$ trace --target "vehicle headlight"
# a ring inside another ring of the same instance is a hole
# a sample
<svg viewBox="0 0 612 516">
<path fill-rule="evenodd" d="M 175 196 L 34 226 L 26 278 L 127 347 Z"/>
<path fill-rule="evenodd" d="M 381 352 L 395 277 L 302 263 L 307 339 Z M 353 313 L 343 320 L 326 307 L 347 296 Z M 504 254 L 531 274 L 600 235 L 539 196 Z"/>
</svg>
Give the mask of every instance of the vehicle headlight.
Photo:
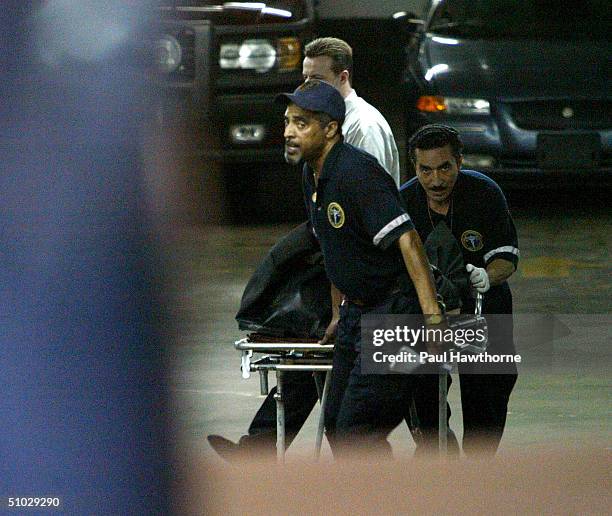
<svg viewBox="0 0 612 516">
<path fill-rule="evenodd" d="M 487 100 L 471 98 L 463 98 L 445 97 L 445 104 L 449 114 L 477 114 L 486 115 L 490 114 L 490 104 Z"/>
<path fill-rule="evenodd" d="M 250 39 L 244 41 L 240 44 L 232 43 L 222 44 L 220 49 L 219 66 L 223 69 L 235 69 L 254 70 L 260 73 L 266 72 L 273 68 L 276 63 L 277 55 L 276 49 L 270 41 L 265 39 Z"/>
<path fill-rule="evenodd" d="M 181 63 L 182 57 L 182 51 L 180 43 L 173 36 L 165 35 L 157 41 L 155 47 L 155 62 L 159 71 L 165 73 L 172 73 L 178 68 Z"/>
<path fill-rule="evenodd" d="M 240 45 L 231 43 L 232 44 L 225 44 L 221 45 L 220 51 L 219 62 L 219 66 L 223 69 L 240 69 Z"/>
<path fill-rule="evenodd" d="M 229 70 L 233 69 L 254 70 L 260 73 L 265 73 L 277 66 L 279 71 L 293 70 L 299 68 L 301 61 L 301 46 L 298 38 L 281 38 L 275 42 L 265 39 L 247 39 L 240 43 L 225 43 L 220 46 L 219 65 L 221 69 Z"/>
<path fill-rule="evenodd" d="M 417 109 L 426 112 L 445 112 L 449 114 L 470 115 L 490 115 L 490 102 L 484 99 L 434 96 L 420 96 L 417 102 Z"/>
</svg>

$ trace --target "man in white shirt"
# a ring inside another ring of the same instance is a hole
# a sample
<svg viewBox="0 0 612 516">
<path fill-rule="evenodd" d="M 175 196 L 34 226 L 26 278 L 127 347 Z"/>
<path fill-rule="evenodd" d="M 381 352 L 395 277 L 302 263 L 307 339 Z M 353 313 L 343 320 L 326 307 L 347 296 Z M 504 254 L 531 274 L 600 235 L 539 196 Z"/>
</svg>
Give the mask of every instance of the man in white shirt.
<svg viewBox="0 0 612 516">
<path fill-rule="evenodd" d="M 345 100 L 346 110 L 345 120 L 342 126 L 344 141 L 373 155 L 392 177 L 399 188 L 400 182 L 400 166 L 398 152 L 392 131 L 387 121 L 378 110 L 363 99 L 359 97 L 351 85 L 352 75 L 352 49 L 346 42 L 338 38 L 324 37 L 315 40 L 306 45 L 302 71 L 304 80 L 317 79 L 330 83 L 337 89 Z"/>
</svg>

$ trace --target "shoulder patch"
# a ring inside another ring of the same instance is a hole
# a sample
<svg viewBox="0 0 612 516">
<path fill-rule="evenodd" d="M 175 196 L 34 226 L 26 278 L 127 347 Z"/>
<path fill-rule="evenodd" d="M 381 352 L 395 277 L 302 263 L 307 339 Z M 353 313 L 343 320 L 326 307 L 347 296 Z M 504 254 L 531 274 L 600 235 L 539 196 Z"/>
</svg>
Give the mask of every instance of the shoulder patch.
<svg viewBox="0 0 612 516">
<path fill-rule="evenodd" d="M 466 230 L 461 236 L 461 242 L 464 248 L 472 252 L 476 252 L 482 249 L 484 245 L 483 239 L 482 235 L 478 232 L 474 230 Z"/>
<path fill-rule="evenodd" d="M 335 202 L 331 202 L 327 208 L 327 212 L 328 220 L 331 226 L 337 229 L 341 228 L 344 224 L 345 220 L 345 214 L 342 208 L 339 203 Z"/>
</svg>

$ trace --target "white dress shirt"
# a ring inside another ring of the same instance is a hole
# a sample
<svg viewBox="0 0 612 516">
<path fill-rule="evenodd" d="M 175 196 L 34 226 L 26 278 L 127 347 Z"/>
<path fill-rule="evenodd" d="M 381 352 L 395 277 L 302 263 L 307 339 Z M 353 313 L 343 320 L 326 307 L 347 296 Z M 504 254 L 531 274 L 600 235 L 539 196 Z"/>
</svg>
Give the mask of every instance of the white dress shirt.
<svg viewBox="0 0 612 516">
<path fill-rule="evenodd" d="M 400 184 L 400 168 L 398 151 L 391 128 L 380 112 L 374 107 L 356 94 L 353 89 L 345 99 L 346 111 L 345 120 L 342 127 L 344 141 L 373 155 L 394 180 L 398 188 Z"/>
</svg>

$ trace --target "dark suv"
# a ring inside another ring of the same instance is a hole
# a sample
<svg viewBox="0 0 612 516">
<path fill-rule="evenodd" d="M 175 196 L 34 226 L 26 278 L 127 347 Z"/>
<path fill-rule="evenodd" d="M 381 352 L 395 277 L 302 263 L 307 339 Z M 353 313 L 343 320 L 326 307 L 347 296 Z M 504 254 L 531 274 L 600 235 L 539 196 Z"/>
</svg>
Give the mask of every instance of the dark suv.
<svg viewBox="0 0 612 516">
<path fill-rule="evenodd" d="M 183 102 L 204 121 L 209 120 L 217 141 L 215 145 L 202 144 L 202 150 L 223 163 L 282 160 L 282 117 L 274 108 L 273 99 L 278 92 L 291 90 L 301 82 L 301 62 L 304 42 L 311 39 L 315 13 L 311 0 L 273 0 L 269 3 L 251 2 L 219 2 L 212 0 L 178 0 L 161 6 L 161 30 L 155 45 L 156 64 L 166 90 L 166 99 Z"/>
<path fill-rule="evenodd" d="M 408 48 L 408 65 L 405 79 L 412 99 L 407 118 L 409 135 L 421 124 L 435 122 L 446 123 L 458 129 L 465 144 L 465 166 L 476 168 L 499 178 L 538 184 L 534 179 L 549 173 L 559 182 L 575 179 L 609 180 L 612 167 L 612 94 L 610 88 L 610 49 L 609 2 L 605 0 L 439 0 L 431 2 L 423 20 L 407 14 L 403 19 L 414 33 Z"/>
</svg>

